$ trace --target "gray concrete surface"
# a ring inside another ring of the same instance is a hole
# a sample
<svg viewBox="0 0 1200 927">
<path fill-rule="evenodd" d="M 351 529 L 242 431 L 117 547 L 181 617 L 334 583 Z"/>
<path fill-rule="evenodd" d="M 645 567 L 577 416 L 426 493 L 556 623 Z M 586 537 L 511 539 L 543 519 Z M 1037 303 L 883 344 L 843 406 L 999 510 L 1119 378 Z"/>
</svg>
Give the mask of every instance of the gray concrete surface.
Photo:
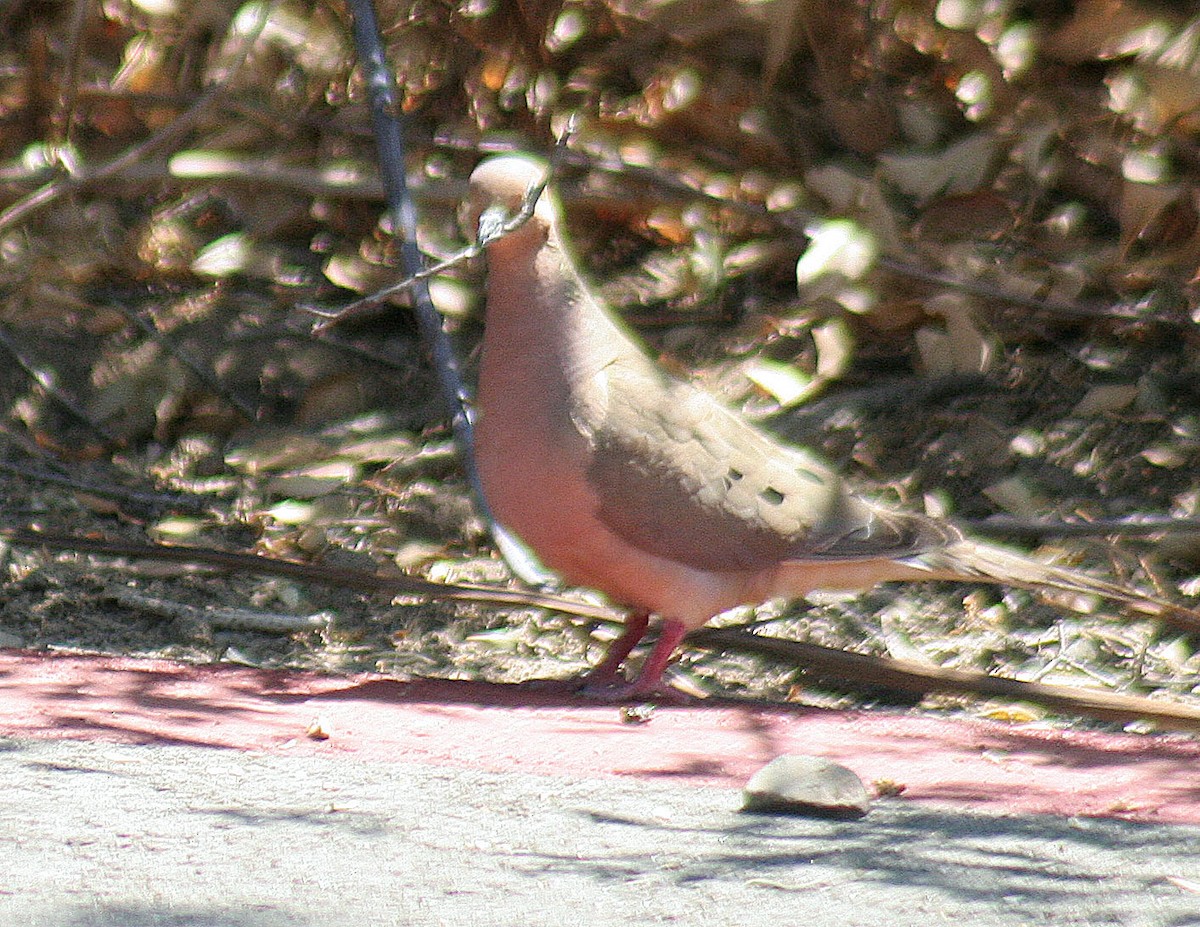
<svg viewBox="0 0 1200 927">
<path fill-rule="evenodd" d="M 176 746 L 135 747 L 70 742 L 0 741 L 0 924 L 10 927 L 368 927 L 374 925 L 545 927 L 661 924 L 929 927 L 933 925 L 1122 925 L 1164 927 L 1200 924 L 1200 899 L 1169 879 L 1200 880 L 1200 828 L 1135 824 L 1111 820 L 984 816 L 891 801 L 857 822 L 831 822 L 738 814 L 737 792 L 634 779 L 560 779 L 398 763 L 368 764 L 349 758 L 288 757 Z"/>
</svg>

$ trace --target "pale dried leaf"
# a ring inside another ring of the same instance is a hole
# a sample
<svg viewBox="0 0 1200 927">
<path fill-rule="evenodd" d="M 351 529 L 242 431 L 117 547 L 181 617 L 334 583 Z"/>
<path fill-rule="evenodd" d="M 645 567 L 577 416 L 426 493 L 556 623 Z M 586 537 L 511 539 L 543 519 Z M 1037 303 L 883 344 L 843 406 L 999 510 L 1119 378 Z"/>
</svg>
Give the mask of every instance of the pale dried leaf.
<svg viewBox="0 0 1200 927">
<path fill-rule="evenodd" d="M 336 286 L 361 294 L 376 291 L 384 286 L 388 276 L 384 268 L 368 262 L 358 255 L 345 254 L 331 256 L 322 270 L 326 278 Z"/>
<path fill-rule="evenodd" d="M 853 335 L 845 321 L 839 318 L 835 318 L 814 327 L 812 331 L 812 336 L 817 352 L 816 374 L 819 379 L 827 381 L 841 376 L 847 369 L 853 357 L 854 347 Z"/>
<path fill-rule="evenodd" d="M 1163 444 L 1146 448 L 1141 452 L 1141 456 L 1153 465 L 1167 469 L 1173 469 L 1184 466 L 1190 462 L 1191 456 L 1182 449 L 1174 445 L 1168 444 Z"/>
<path fill-rule="evenodd" d="M 192 262 L 191 270 L 198 275 L 221 278 L 248 272 L 258 266 L 260 257 L 256 253 L 254 244 L 244 233 L 236 232 L 220 237 L 202 248 Z"/>
<path fill-rule="evenodd" d="M 342 489 L 359 479 L 361 475 L 357 466 L 348 461 L 338 460 L 331 460 L 285 474 L 273 477 L 266 483 L 266 491 L 274 495 L 285 495 L 294 499 L 310 499 L 317 498 Z"/>
<path fill-rule="evenodd" d="M 311 503 L 288 499 L 270 507 L 266 512 L 270 517 L 280 524 L 293 525 L 307 524 L 313 522 L 314 508 Z"/>
<path fill-rule="evenodd" d="M 1102 384 L 1091 388 L 1070 412 L 1074 416 L 1085 417 L 1096 416 L 1121 410 L 1131 405 L 1138 395 L 1138 386 L 1134 384 Z"/>
<path fill-rule="evenodd" d="M 225 463 L 230 467 L 255 476 L 303 465 L 315 459 L 323 459 L 329 455 L 331 449 L 328 443 L 299 431 L 285 431 L 260 437 L 244 445 L 230 449 L 225 458 Z"/>
<path fill-rule="evenodd" d="M 917 331 L 916 338 L 923 371 L 930 376 L 983 373 L 990 369 L 999 350 L 995 338 L 984 332 L 975 319 L 969 304 L 959 294 L 947 293 L 931 299 L 926 307 L 930 313 L 943 316 L 944 326 L 927 325 Z"/>
<path fill-rule="evenodd" d="M 826 275 L 836 273 L 850 280 L 856 280 L 862 277 L 873 265 L 878 253 L 878 247 L 873 235 L 859 224 L 851 220 L 836 219 L 815 223 L 806 230 L 810 238 L 809 246 L 797 263 L 796 273 L 798 284 L 802 287 Z"/>
<path fill-rule="evenodd" d="M 982 493 L 998 507 L 1011 514 L 1024 517 L 1032 517 L 1044 512 L 1048 507 L 1047 501 L 1030 482 L 1019 476 L 1013 476 L 983 488 Z"/>
<path fill-rule="evenodd" d="M 812 394 L 819 383 L 816 379 L 793 365 L 764 358 L 757 358 L 747 366 L 746 375 L 753 383 L 773 398 L 784 408 L 797 404 Z"/>
<path fill-rule="evenodd" d="M 919 202 L 926 202 L 938 195 L 970 192 L 989 184 L 998 160 L 1004 149 L 1004 141 L 992 131 L 979 131 L 971 134 L 944 149 L 930 152 L 884 153 L 879 156 L 880 167 L 884 177 Z"/>
</svg>

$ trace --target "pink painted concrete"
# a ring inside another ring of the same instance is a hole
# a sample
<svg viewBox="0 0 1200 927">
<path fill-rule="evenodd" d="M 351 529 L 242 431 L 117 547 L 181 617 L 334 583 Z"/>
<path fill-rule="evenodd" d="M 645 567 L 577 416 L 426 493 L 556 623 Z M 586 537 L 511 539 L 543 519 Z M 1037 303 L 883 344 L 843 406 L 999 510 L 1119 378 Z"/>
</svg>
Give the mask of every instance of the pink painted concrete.
<svg viewBox="0 0 1200 927">
<path fill-rule="evenodd" d="M 1047 730 L 1038 727 L 872 711 L 849 713 L 734 704 L 658 709 L 649 724 L 622 724 L 618 709 L 554 697 L 518 687 L 462 682 L 400 682 L 376 676 L 339 677 L 259 671 L 229 666 L 194 666 L 155 661 L 0 651 L 0 736 L 19 738 L 69 738 L 126 743 L 183 744 L 276 753 L 352 755 L 365 763 L 414 762 L 488 770 L 585 777 L 628 776 L 739 788 L 754 770 L 782 752 L 816 753 L 846 764 L 867 781 L 889 780 L 906 787 L 901 800 L 936 802 L 999 812 L 1116 816 L 1153 821 L 1200 823 L 1200 738 L 1181 735 L 1151 737 Z M 305 732 L 318 717 L 330 736 L 312 740 Z"/>
</svg>

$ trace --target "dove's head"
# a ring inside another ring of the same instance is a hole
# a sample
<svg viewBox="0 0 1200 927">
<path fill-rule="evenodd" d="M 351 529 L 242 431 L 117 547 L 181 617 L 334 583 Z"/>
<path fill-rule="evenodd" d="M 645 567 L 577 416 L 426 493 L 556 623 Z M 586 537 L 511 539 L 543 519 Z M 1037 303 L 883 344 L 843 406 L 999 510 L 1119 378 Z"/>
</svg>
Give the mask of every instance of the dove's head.
<svg viewBox="0 0 1200 927">
<path fill-rule="evenodd" d="M 546 240 L 556 222 L 557 206 L 551 192 L 542 189 L 549 172 L 548 163 L 534 156 L 521 154 L 507 154 L 488 159 L 476 167 L 469 180 L 470 191 L 465 218 L 467 232 L 476 234 L 487 245 L 499 247 L 521 243 L 526 248 L 535 237 L 538 246 Z M 523 210 L 533 212 L 524 223 L 500 237 L 505 226 L 521 214 Z"/>
</svg>

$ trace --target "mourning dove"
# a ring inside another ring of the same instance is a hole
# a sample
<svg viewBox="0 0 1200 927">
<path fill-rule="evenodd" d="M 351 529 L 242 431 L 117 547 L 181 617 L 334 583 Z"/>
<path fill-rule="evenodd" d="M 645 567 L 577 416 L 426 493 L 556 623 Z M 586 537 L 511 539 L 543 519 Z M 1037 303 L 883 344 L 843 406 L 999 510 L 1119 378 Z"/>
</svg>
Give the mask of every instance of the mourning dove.
<svg viewBox="0 0 1200 927">
<path fill-rule="evenodd" d="M 864 589 L 885 581 L 969 580 L 1101 595 L 1162 614 L 1171 603 L 969 538 L 944 520 L 895 509 L 852 492 L 828 463 L 806 449 L 782 444 L 694 385 L 672 377 L 657 365 L 581 277 L 566 243 L 558 200 L 549 188 L 541 193 L 529 222 L 487 242 L 486 324 L 477 398 L 477 462 L 486 496 L 497 517 L 569 583 L 592 588 L 633 609 L 624 632 L 587 679 L 586 691 L 621 697 L 652 695 L 659 688 L 663 671 L 684 635 L 732 607 L 823 590 Z M 469 179 L 472 216 L 501 208 L 511 216 L 546 175 L 545 163 L 528 155 L 505 155 L 482 162 Z M 635 681 L 623 682 L 619 668 L 645 632 L 651 614 L 662 618 L 661 634 Z"/>
</svg>

